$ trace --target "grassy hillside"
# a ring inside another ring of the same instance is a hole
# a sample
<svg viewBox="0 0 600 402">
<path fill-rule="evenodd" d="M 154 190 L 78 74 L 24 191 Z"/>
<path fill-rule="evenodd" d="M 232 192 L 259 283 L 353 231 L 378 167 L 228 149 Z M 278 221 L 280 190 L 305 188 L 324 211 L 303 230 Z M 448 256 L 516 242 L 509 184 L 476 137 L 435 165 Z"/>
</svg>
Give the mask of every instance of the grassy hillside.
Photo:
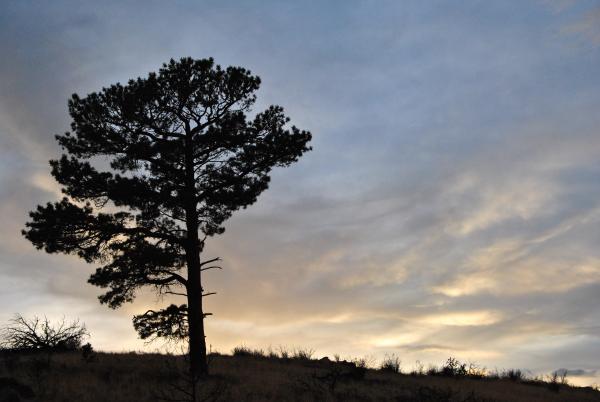
<svg viewBox="0 0 600 402">
<path fill-rule="evenodd" d="M 571 387 L 565 384 L 504 378 L 479 378 L 461 375 L 448 376 L 440 372 L 435 375 L 399 374 L 389 370 L 366 369 L 358 365 L 339 362 L 312 360 L 298 356 L 294 358 L 264 357 L 242 353 L 236 356 L 211 356 L 211 378 L 201 383 L 199 400 L 246 401 L 455 401 L 467 402 L 500 401 L 544 402 L 563 401 L 600 401 L 600 392 L 589 388 Z M 67 401 L 96 402 L 185 400 L 184 392 L 189 389 L 185 373 L 185 362 L 182 357 L 156 354 L 122 354 L 98 353 L 86 359 L 78 351 L 47 356 L 43 354 L 27 355 L 11 353 L 0 356 L 0 401 Z"/>
</svg>

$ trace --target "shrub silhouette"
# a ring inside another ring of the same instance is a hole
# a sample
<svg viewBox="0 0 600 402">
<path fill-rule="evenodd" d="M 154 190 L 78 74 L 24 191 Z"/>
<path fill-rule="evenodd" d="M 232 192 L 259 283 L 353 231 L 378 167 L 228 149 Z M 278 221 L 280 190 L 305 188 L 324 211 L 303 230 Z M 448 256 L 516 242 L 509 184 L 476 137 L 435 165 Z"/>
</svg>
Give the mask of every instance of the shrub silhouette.
<svg viewBox="0 0 600 402">
<path fill-rule="evenodd" d="M 401 363 L 401 361 L 398 356 L 394 355 L 396 354 L 392 354 L 390 355 L 386 355 L 380 366 L 380 370 L 395 373 L 400 373 L 401 371 L 400 367 Z"/>
<path fill-rule="evenodd" d="M 31 351 L 35 350 L 54 351 L 69 351 L 78 350 L 81 346 L 82 342 L 89 334 L 84 324 L 80 324 L 78 320 L 67 323 L 64 319 L 54 325 L 45 317 L 42 319 L 36 316 L 29 320 L 18 314 L 0 331 L 0 345 L 3 349 Z"/>
<path fill-rule="evenodd" d="M 239 345 L 241 346 L 237 346 L 232 350 L 232 354 L 233 356 L 244 357 L 257 357 L 262 358 L 266 357 L 264 351 L 261 349 L 252 349 L 244 345 Z"/>
<path fill-rule="evenodd" d="M 304 348 L 299 348 L 294 350 L 292 357 L 293 359 L 302 360 L 312 360 L 312 357 L 314 353 L 314 350 L 312 349 L 307 348 L 303 349 Z"/>
<path fill-rule="evenodd" d="M 449 357 L 445 363 L 442 367 L 439 373 L 440 375 L 445 376 L 453 377 L 454 376 L 466 376 L 468 372 L 466 363 L 462 363 L 455 358 Z"/>
<path fill-rule="evenodd" d="M 513 381 L 520 381 L 524 379 L 524 376 L 521 370 L 517 369 L 509 369 L 503 373 L 502 377 L 506 378 Z"/>
<path fill-rule="evenodd" d="M 97 355 L 93 349 L 92 345 L 88 342 L 88 343 L 84 344 L 81 348 L 82 359 L 87 363 L 89 363 L 93 362 L 97 360 Z"/>
</svg>

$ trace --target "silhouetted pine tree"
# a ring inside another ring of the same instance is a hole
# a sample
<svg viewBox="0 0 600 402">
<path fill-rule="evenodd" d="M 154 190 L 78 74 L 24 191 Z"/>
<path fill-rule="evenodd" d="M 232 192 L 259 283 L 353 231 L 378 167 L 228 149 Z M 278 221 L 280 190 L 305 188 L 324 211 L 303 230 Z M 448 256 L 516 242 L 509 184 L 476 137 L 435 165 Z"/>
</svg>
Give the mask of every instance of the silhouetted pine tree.
<svg viewBox="0 0 600 402">
<path fill-rule="evenodd" d="M 74 94 L 69 102 L 72 131 L 55 137 L 66 152 L 60 159 L 50 161 L 52 175 L 62 186 L 66 197 L 60 201 L 36 207 L 23 233 L 37 248 L 52 253 L 76 254 L 89 263 L 103 263 L 89 279 L 90 283 L 109 290 L 98 298 L 113 309 L 133 300 L 139 287 L 152 286 L 161 294 L 181 294 L 186 296 L 188 304 L 174 305 L 134 317 L 134 325 L 142 338 L 158 336 L 188 339 L 192 375 L 202 376 L 208 373 L 204 325 L 202 273 L 217 259 L 200 260 L 206 238 L 224 232 L 223 223 L 237 210 L 255 202 L 258 195 L 268 187 L 270 170 L 276 166 L 288 166 L 309 150 L 310 133 L 287 125 L 288 120 L 280 106 L 272 106 L 249 121 L 246 116 L 254 102 L 260 79 L 241 67 L 221 68 L 210 59 L 196 60 L 184 58 L 164 65 L 158 72 L 130 81 L 126 85 L 116 84 L 82 98 Z"/>
</svg>

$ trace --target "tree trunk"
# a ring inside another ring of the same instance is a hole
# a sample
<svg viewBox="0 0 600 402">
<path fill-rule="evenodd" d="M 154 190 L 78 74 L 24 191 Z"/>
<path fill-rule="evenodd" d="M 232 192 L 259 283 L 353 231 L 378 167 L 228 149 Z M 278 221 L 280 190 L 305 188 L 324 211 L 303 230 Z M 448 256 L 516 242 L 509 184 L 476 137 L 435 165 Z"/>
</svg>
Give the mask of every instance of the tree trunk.
<svg viewBox="0 0 600 402">
<path fill-rule="evenodd" d="M 187 233 L 186 256 L 188 282 L 187 287 L 188 317 L 189 345 L 190 372 L 194 380 L 208 375 L 208 369 L 204 325 L 204 317 L 202 303 L 202 294 L 200 254 L 201 248 L 198 235 L 199 225 L 196 197 L 193 144 L 188 125 L 186 123 L 185 153 L 186 197 L 186 229 Z"/>
<path fill-rule="evenodd" d="M 208 372 L 203 314 L 200 262 L 198 245 L 192 252 L 188 254 L 188 285 L 187 289 L 188 307 L 189 350 L 190 366 L 191 373 L 194 379 L 206 376 Z"/>
</svg>

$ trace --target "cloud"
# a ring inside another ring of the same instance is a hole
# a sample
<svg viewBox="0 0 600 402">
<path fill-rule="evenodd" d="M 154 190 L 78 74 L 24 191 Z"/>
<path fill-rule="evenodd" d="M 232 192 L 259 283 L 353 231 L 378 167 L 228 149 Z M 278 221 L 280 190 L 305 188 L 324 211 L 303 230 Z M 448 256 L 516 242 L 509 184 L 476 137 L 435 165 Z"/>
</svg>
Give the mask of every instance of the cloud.
<svg viewBox="0 0 600 402">
<path fill-rule="evenodd" d="M 570 369 L 560 368 L 555 371 L 559 376 L 580 377 L 585 376 L 589 377 L 594 376 L 597 372 L 597 370 L 572 369 Z"/>
<path fill-rule="evenodd" d="M 600 6 L 587 11 L 577 20 L 563 27 L 562 32 L 564 34 L 575 35 L 587 41 L 595 46 L 600 46 Z"/>
<path fill-rule="evenodd" d="M 131 316 L 158 302 L 150 292 L 141 294 L 135 303 L 115 312 L 97 304 L 99 290 L 84 283 L 93 269 L 74 258 L 38 253 L 18 234 L 33 207 L 61 196 L 49 173 L 48 160 L 60 154 L 52 135 L 68 129 L 66 101 L 71 92 L 84 93 L 155 70 L 172 56 L 215 57 L 218 63 L 248 66 L 264 79 L 257 108 L 280 102 L 298 126 L 314 131 L 314 150 L 293 167 L 275 171 L 270 187 L 253 206 L 236 214 L 227 224 L 226 234 L 209 242 L 204 258 L 222 256 L 225 270 L 206 274 L 206 290 L 219 292 L 206 301 L 212 316 L 206 323 L 212 348 L 228 352 L 235 344 L 314 347 L 321 354 L 363 355 L 401 352 L 404 359 L 440 363 L 450 355 L 477 360 L 490 367 L 528 367 L 537 372 L 549 372 L 555 367 L 575 367 L 591 375 L 597 375 L 597 308 L 600 282 L 599 221 L 600 89 L 597 51 L 572 45 L 582 38 L 594 41 L 593 11 L 565 1 L 551 12 L 534 2 L 464 3 L 451 7 L 414 2 L 348 6 L 316 3 L 303 6 L 266 2 L 259 5 L 176 5 L 164 8 L 155 2 L 139 10 L 113 2 L 97 7 L 60 2 L 49 7 L 22 2 L 6 6 L 0 21 L 3 61 L 0 71 L 0 278 L 9 291 L 0 297 L 8 317 L 13 312 L 79 315 L 91 327 L 94 347 L 116 350 L 143 347 L 131 327 Z"/>
<path fill-rule="evenodd" d="M 455 312 L 430 315 L 426 315 L 418 319 L 425 323 L 438 326 L 440 325 L 445 326 L 484 326 L 493 324 L 499 322 L 502 318 L 502 314 L 498 312 L 486 311 L 471 311 L 467 312 Z"/>
<path fill-rule="evenodd" d="M 566 17 L 567 22 L 562 22 L 559 29 L 561 35 L 568 38 L 578 38 L 583 44 L 590 44 L 596 48 L 600 43 L 600 8 L 592 2 L 585 2 L 573 0 L 542 0 L 541 3 L 548 7 L 555 14 L 560 17 Z"/>
</svg>

